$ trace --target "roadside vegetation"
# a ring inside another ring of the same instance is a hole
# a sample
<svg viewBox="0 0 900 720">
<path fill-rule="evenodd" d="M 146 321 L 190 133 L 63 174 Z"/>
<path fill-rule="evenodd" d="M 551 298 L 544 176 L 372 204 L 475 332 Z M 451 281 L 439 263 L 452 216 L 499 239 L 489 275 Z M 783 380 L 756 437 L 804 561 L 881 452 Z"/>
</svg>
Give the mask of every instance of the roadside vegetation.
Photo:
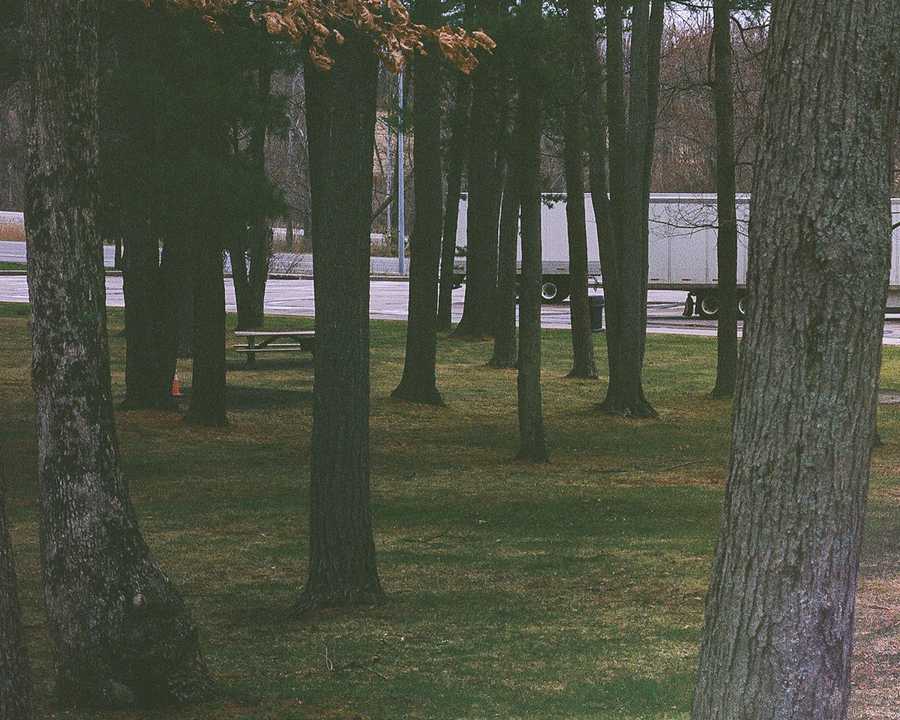
<svg viewBox="0 0 900 720">
<path fill-rule="evenodd" d="M 207 704 L 129 713 L 56 712 L 51 699 L 51 650 L 40 592 L 36 499 L 36 458 L 27 305 L 0 305 L 0 402 L 5 409 L 0 439 L 25 622 L 36 682 L 36 718 L 181 720 L 341 718 L 520 718 L 687 719 L 718 520 L 730 429 L 730 403 L 707 398 L 715 373 L 715 343 L 705 338 L 649 335 L 645 381 L 661 419 L 653 422 L 613 419 L 598 412 L 605 382 L 564 378 L 571 366 L 569 333 L 544 332 L 544 413 L 553 453 L 547 465 L 514 462 L 517 449 L 515 371 L 487 368 L 491 343 L 439 340 L 437 369 L 447 407 L 415 406 L 388 397 L 402 373 L 403 324 L 372 322 L 372 488 L 380 575 L 389 599 L 382 606 L 288 618 L 306 570 L 312 365 L 308 357 L 261 358 L 253 371 L 229 353 L 229 427 L 189 428 L 170 412 L 134 411 L 117 413 L 123 466 L 147 541 L 192 608 L 217 688 Z M 896 710 L 897 647 L 890 630 L 900 611 L 900 405 L 884 405 L 878 418 L 883 447 L 876 450 L 861 588 L 853 718 L 880 720 Z M 109 311 L 114 396 L 124 394 L 124 344 L 121 311 Z M 885 348 L 883 386 L 900 389 L 900 352 Z M 293 328 L 312 320 L 269 318 L 270 329 Z M 605 340 L 595 335 L 599 367 L 605 367 Z M 189 380 L 189 364 L 179 363 L 179 376 Z"/>
</svg>

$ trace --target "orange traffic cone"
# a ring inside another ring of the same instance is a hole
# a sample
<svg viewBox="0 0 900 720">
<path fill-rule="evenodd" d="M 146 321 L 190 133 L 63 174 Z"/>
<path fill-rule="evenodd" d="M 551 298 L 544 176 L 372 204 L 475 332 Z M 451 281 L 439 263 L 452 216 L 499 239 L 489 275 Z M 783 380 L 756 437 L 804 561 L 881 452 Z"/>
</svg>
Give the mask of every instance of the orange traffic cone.
<svg viewBox="0 0 900 720">
<path fill-rule="evenodd" d="M 183 397 L 183 393 L 180 381 L 178 377 L 177 373 L 175 373 L 172 382 L 170 392 L 171 397 L 175 398 L 179 398 Z"/>
</svg>

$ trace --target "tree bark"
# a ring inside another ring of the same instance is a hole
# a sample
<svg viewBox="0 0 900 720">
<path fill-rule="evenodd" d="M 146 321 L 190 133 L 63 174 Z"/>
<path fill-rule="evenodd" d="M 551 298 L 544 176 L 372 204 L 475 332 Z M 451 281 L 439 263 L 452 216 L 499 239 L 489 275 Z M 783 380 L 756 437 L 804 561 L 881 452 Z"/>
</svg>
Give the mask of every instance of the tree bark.
<svg viewBox="0 0 900 720">
<path fill-rule="evenodd" d="M 415 211 L 411 247 L 408 318 L 404 369 L 400 384 L 392 393 L 393 397 L 426 404 L 443 404 L 436 386 L 437 298 L 442 225 L 441 122 L 441 93 L 438 51 L 435 47 L 428 55 L 417 55 L 413 63 L 414 99 L 414 187 Z M 441 16 L 439 0 L 419 0 L 416 9 L 418 21 L 428 26 L 437 25 Z"/>
<path fill-rule="evenodd" d="M 226 318 L 223 261 L 223 252 L 215 231 L 203 236 L 201 228 L 192 244 L 194 252 L 192 285 L 193 289 L 193 356 L 190 403 L 185 420 L 193 424 L 215 427 L 227 425 L 226 402 L 225 322 Z"/>
<path fill-rule="evenodd" d="M 165 299 L 166 315 L 163 334 L 165 342 L 173 341 L 176 345 L 176 358 L 192 358 L 193 334 L 193 277 L 191 263 L 194 252 L 192 244 L 197 238 L 187 239 L 194 234 L 186 231 L 183 238 L 169 237 L 165 239 L 160 266 L 161 281 Z M 174 375 L 174 363 L 167 354 L 166 362 L 171 364 Z"/>
<path fill-rule="evenodd" d="M 455 99 L 451 120 L 451 135 L 448 159 L 446 201 L 444 205 L 443 218 L 437 326 L 438 331 L 449 331 L 452 323 L 452 293 L 454 281 L 454 264 L 456 252 L 459 207 L 462 179 L 467 162 L 468 146 L 469 111 L 471 102 L 471 81 L 468 75 L 460 73 L 457 79 Z M 471 28 L 475 0 L 466 0 L 465 4 L 464 27 Z"/>
<path fill-rule="evenodd" d="M 519 353 L 517 386 L 520 439 L 518 458 L 535 462 L 545 462 L 548 458 L 543 419 L 541 379 L 541 288 L 542 270 L 540 161 L 540 148 L 543 102 L 539 63 L 540 38 L 543 32 L 540 0 L 526 0 L 523 10 L 523 21 L 526 25 L 525 37 L 531 38 L 532 50 L 519 70 L 518 145 L 518 173 L 521 208 L 522 267 L 519 309 Z"/>
<path fill-rule="evenodd" d="M 737 329 L 737 273 L 738 239 L 736 212 L 735 145 L 735 126 L 733 92 L 731 27 L 730 15 L 732 0 L 714 0 L 714 31 L 713 35 L 715 63 L 714 94 L 714 106 L 716 122 L 716 176 L 718 221 L 717 250 L 719 310 L 717 325 L 717 373 L 715 386 L 712 392 L 713 398 L 731 398 L 735 388 L 738 346 Z"/>
<path fill-rule="evenodd" d="M 238 228 L 230 251 L 238 317 L 237 329 L 244 330 L 260 328 L 264 325 L 264 299 L 272 246 L 271 231 L 268 219 L 265 215 L 257 215 L 248 231 L 244 227 Z M 261 177 L 266 176 L 265 154 L 273 69 L 268 53 L 262 52 L 257 74 L 256 92 L 258 96 L 259 110 L 251 128 L 248 152 L 250 160 Z"/>
<path fill-rule="evenodd" d="M 371 207 L 377 64 L 368 39 L 347 28 L 344 44 L 333 49 L 334 67 L 323 73 L 307 62 L 305 80 L 312 202 L 316 320 L 317 338 L 312 441 L 309 575 L 296 609 L 302 611 L 326 606 L 376 602 L 383 595 L 376 566 L 369 488 L 369 227 Z"/>
<path fill-rule="evenodd" d="M 162 340 L 160 329 L 163 319 L 160 310 L 160 303 L 165 301 L 161 291 L 159 253 L 158 243 L 148 222 L 134 224 L 126 238 L 127 264 L 123 276 L 123 289 L 127 332 L 126 337 L 126 366 L 125 371 L 126 395 L 121 407 L 128 409 L 170 407 L 169 386 L 166 376 L 166 364 L 161 352 Z"/>
<path fill-rule="evenodd" d="M 890 153 L 897 102 L 900 8 L 890 0 L 786 0 L 774 6 L 752 196 L 748 285 L 751 297 L 738 373 L 730 464 L 719 540 L 709 594 L 693 711 L 694 720 L 765 718 L 800 720 L 843 720 L 847 717 L 856 584 L 876 409 L 883 320 L 890 259 Z"/>
<path fill-rule="evenodd" d="M 499 111 L 498 104 L 498 62 L 496 58 L 484 57 L 472 74 L 473 99 L 470 118 L 467 223 L 466 283 L 463 316 L 453 333 L 453 337 L 477 339 L 493 336 L 494 332 L 494 304 L 496 299 L 498 256 L 498 203 L 497 150 Z M 495 0 L 480 0 L 476 6 L 483 24 L 495 24 L 499 13 L 499 3 Z"/>
<path fill-rule="evenodd" d="M 618 304 L 620 294 L 617 282 L 619 276 L 616 253 L 611 239 L 615 234 L 615 220 L 609 199 L 610 185 L 610 165 L 608 141 L 609 120 L 608 115 L 606 82 L 598 54 L 593 3 L 589 0 L 569 0 L 568 9 L 570 20 L 575 26 L 576 34 L 572 44 L 577 43 L 584 65 L 586 112 L 589 131 L 587 146 L 590 159 L 589 172 L 592 204 L 595 216 L 598 242 L 598 254 L 603 282 L 607 320 L 607 345 L 610 336 L 618 337 L 620 316 Z M 608 364 L 610 377 L 618 372 L 617 353 L 608 352 Z"/>
<path fill-rule="evenodd" d="M 32 91 L 26 183 L 29 293 L 32 299 L 33 387 L 36 399 L 44 595 L 58 671 L 58 694 L 63 704 L 110 706 L 190 700 L 205 692 L 208 678 L 194 625 L 182 599 L 151 556 L 141 534 L 119 466 L 110 386 L 102 249 L 95 227 L 98 186 L 97 158 L 98 6 L 96 0 L 29 0 L 26 23 L 32 54 L 29 70 Z"/>
<path fill-rule="evenodd" d="M 584 194 L 584 117 L 581 97 L 585 89 L 584 59 L 578 45 L 579 30 L 574 17 L 570 12 L 569 29 L 572 34 L 567 51 L 568 55 L 571 87 L 570 95 L 564 109 L 564 160 L 567 198 L 566 211 L 571 285 L 570 300 L 571 336 L 573 352 L 573 366 L 567 377 L 576 378 L 597 378 L 597 371 L 595 361 L 588 295 L 588 266 L 587 237 Z"/>
<path fill-rule="evenodd" d="M 610 206 L 608 236 L 610 262 L 603 268 L 605 293 L 607 298 L 607 337 L 610 377 L 606 397 L 601 406 L 609 414 L 651 418 L 657 414 L 644 395 L 642 384 L 642 370 L 645 338 L 648 259 L 649 174 L 654 140 L 660 40 L 663 26 L 664 3 L 660 0 L 646 1 L 635 5 L 632 16 L 631 73 L 626 113 L 622 16 L 622 2 L 610 1 L 607 7 L 608 44 L 608 106 L 610 159 L 609 172 Z"/>
<path fill-rule="evenodd" d="M 30 720 L 32 716 L 32 678 L 24 638 L 17 592 L 16 573 L 11 541 L 7 528 L 2 483 L 0 478 L 0 717 L 4 720 Z"/>
<path fill-rule="evenodd" d="M 516 311 L 518 292 L 518 282 L 516 260 L 519 235 L 520 192 L 518 175 L 516 167 L 518 160 L 513 155 L 508 161 L 504 188 L 502 196 L 499 236 L 498 283 L 493 354 L 487 365 L 496 368 L 516 368 L 518 363 L 518 355 L 516 321 Z"/>
</svg>

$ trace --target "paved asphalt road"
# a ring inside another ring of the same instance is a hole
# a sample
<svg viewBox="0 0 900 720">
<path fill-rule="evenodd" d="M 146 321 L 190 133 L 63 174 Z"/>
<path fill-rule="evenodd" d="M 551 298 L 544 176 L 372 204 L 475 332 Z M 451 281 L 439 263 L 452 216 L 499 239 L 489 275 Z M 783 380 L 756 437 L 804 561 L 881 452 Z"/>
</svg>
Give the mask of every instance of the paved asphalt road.
<svg viewBox="0 0 900 720">
<path fill-rule="evenodd" d="M 715 322 L 681 317 L 685 292 L 652 291 L 649 298 L 648 319 L 648 331 L 652 333 L 682 334 L 708 336 L 715 336 Z M 313 280 L 286 280 L 270 279 L 267 285 L 265 306 L 267 314 L 314 317 Z M 409 285 L 404 281 L 371 281 L 370 316 L 378 319 L 401 320 L 406 318 Z M 22 275 L 0 275 L 0 302 L 29 302 L 26 278 Z M 569 328 L 569 309 L 568 304 L 543 306 L 542 313 L 542 325 L 548 328 Z M 0 262 L 24 262 L 24 242 L 0 242 Z M 121 276 L 107 276 L 107 301 L 109 306 L 120 307 L 124 306 Z M 885 324 L 884 343 L 888 345 L 900 345 L 900 318 L 894 316 L 888 318 Z M 458 321 L 462 313 L 464 287 L 453 292 L 453 320 Z M 229 311 L 235 311 L 234 291 L 230 280 L 226 280 L 226 304 Z M 107 248 L 107 264 L 112 265 L 111 248 Z"/>
<path fill-rule="evenodd" d="M 680 292 L 651 293 L 650 331 L 688 334 L 715 335 L 714 322 L 686 319 L 680 317 L 684 295 Z M 270 279 L 267 284 L 265 307 L 267 314 L 314 317 L 314 296 L 312 280 L 293 280 Z M 377 319 L 404 320 L 407 314 L 408 282 L 373 280 L 371 284 L 370 316 Z M 0 275 L 0 302 L 29 302 L 26 278 L 22 275 Z M 569 328 L 569 308 L 567 304 L 544 306 L 542 312 L 543 326 L 550 328 Z M 121 276 L 107 276 L 107 304 L 113 307 L 123 307 L 122 280 Z M 465 288 L 459 288 L 453 292 L 453 320 L 458 321 L 462 313 Z M 234 287 L 229 278 L 226 282 L 226 306 L 229 311 L 235 311 Z"/>
</svg>

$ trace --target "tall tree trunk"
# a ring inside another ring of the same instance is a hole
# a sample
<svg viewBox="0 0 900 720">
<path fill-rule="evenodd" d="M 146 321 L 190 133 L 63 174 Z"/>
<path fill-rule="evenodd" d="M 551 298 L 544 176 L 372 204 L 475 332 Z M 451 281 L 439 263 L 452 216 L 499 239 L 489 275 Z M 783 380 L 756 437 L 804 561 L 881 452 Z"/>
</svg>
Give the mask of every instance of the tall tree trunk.
<svg viewBox="0 0 900 720">
<path fill-rule="evenodd" d="M 298 611 L 332 605 L 372 602 L 382 596 L 376 565 L 369 488 L 369 230 L 371 206 L 377 64 L 368 39 L 348 28 L 345 43 L 333 49 L 334 67 L 325 73 L 307 63 L 305 79 L 311 182 L 317 340 L 312 441 L 309 575 L 298 605 Z"/>
<path fill-rule="evenodd" d="M 4 720 L 30 720 L 32 716 L 32 685 L 30 665 L 28 661 L 21 620 L 21 613 L 18 601 L 15 566 L 10 538 L 6 523 L 3 481 L 0 477 L 0 717 Z"/>
<path fill-rule="evenodd" d="M 256 217 L 250 231 L 249 255 L 250 265 L 247 277 L 250 303 L 247 320 L 253 328 L 263 327 L 264 321 L 264 301 L 272 248 L 272 236 L 269 220 L 264 214 Z M 268 129 L 269 107 L 271 97 L 273 68 L 270 55 L 262 52 L 257 78 L 258 101 L 262 109 L 252 129 L 249 147 L 250 157 L 261 177 L 266 175 L 265 147 Z"/>
<path fill-rule="evenodd" d="M 622 2 L 611 0 L 607 7 L 608 45 L 608 102 L 610 162 L 609 176 L 610 204 L 608 236 L 609 253 L 614 259 L 603 268 L 605 293 L 607 297 L 607 338 L 610 374 L 609 387 L 601 408 L 612 414 L 641 417 L 656 416 L 655 411 L 643 394 L 642 371 L 646 324 L 649 192 L 649 173 L 654 139 L 660 39 L 662 31 L 664 2 L 657 0 L 636 3 L 632 14 L 631 73 L 626 111 L 622 15 Z"/>
<path fill-rule="evenodd" d="M 498 241 L 498 208 L 497 147 L 499 114 L 498 101 L 498 62 L 496 58 L 483 58 L 472 75 L 473 97 L 470 117 L 467 222 L 466 284 L 463 317 L 454 332 L 454 337 L 477 339 L 492 336 L 494 332 L 494 307 L 497 283 Z M 479 0 L 476 7 L 481 21 L 487 25 L 495 24 L 499 13 L 499 3 L 495 0 Z"/>
<path fill-rule="evenodd" d="M 182 284 L 189 284 L 183 268 L 178 265 L 184 262 L 179 258 L 187 249 L 176 245 L 170 241 L 165 241 L 163 247 L 159 267 L 159 278 L 161 315 L 158 319 L 159 356 L 163 387 L 168 401 L 173 405 L 178 403 L 169 395 L 176 371 L 179 348 L 183 294 Z"/>
<path fill-rule="evenodd" d="M 161 321 L 160 312 L 161 292 L 158 243 L 153 234 L 148 223 L 133 225 L 126 239 L 127 251 L 127 265 L 123 275 L 123 284 L 127 333 L 126 338 L 126 365 L 125 372 L 126 394 L 122 406 L 129 409 L 167 407 L 171 405 L 169 395 L 169 385 L 166 381 L 159 331 Z"/>
<path fill-rule="evenodd" d="M 471 103 L 471 80 L 467 74 L 458 73 L 454 105 L 451 118 L 451 136 L 448 154 L 447 189 L 443 218 L 437 327 L 439 331 L 450 331 L 452 320 L 452 293 L 454 281 L 454 263 L 456 252 L 459 206 L 463 174 L 465 170 L 468 152 L 469 107 Z M 464 27 L 471 28 L 475 0 L 465 0 Z"/>
<path fill-rule="evenodd" d="M 518 283 L 516 261 L 519 233 L 520 192 L 517 168 L 517 159 L 512 153 L 508 162 L 502 199 L 499 237 L 498 287 L 493 354 L 488 364 L 496 368 L 517 368 L 518 358 L 516 323 L 516 310 L 518 291 Z"/>
<path fill-rule="evenodd" d="M 784 0 L 774 6 L 752 196 L 748 285 L 752 296 L 739 366 L 730 464 L 722 522 L 709 594 L 693 711 L 693 720 L 735 720 L 747 718 L 790 718 L 794 720 L 845 720 L 849 698 L 856 584 L 875 418 L 884 310 L 890 259 L 890 153 L 897 102 L 900 7 L 890 0 Z"/>
<path fill-rule="evenodd" d="M 533 46 L 527 60 L 519 69 L 518 146 L 518 173 L 521 207 L 522 275 L 520 289 L 520 314 L 518 374 L 517 385 L 520 440 L 519 458 L 535 462 L 545 462 L 548 458 L 543 419 L 541 378 L 541 298 L 542 260 L 540 170 L 540 148 L 543 102 L 543 87 L 540 79 L 539 56 L 540 38 L 543 32 L 540 0 L 526 0 L 522 19 L 526 26 L 524 36 L 532 39 Z"/>
<path fill-rule="evenodd" d="M 248 330 L 256 327 L 254 323 L 250 283 L 248 278 L 249 270 L 247 259 L 248 232 L 245 228 L 233 225 L 230 229 L 230 241 L 228 245 L 228 251 L 231 263 L 232 279 L 234 289 L 237 314 L 237 321 L 236 330 Z"/>
<path fill-rule="evenodd" d="M 225 395 L 226 389 L 225 334 L 225 300 L 223 262 L 223 253 L 215 231 L 200 236 L 199 232 L 193 243 L 194 254 L 192 287 L 193 291 L 193 358 L 190 403 L 185 420 L 194 424 L 217 427 L 227 425 Z"/>
<path fill-rule="evenodd" d="M 97 160 L 98 6 L 96 0 L 28 0 L 27 26 L 32 55 L 29 70 L 32 95 L 26 181 L 29 292 L 32 299 L 33 388 L 36 399 L 44 595 L 58 671 L 58 695 L 63 703 L 106 706 L 194 699 L 206 688 L 208 677 L 199 649 L 197 632 L 183 601 L 150 554 L 142 536 L 119 467 L 110 382 L 102 250 L 95 227 L 98 184 Z"/>
<path fill-rule="evenodd" d="M 718 224 L 717 250 L 719 310 L 717 326 L 717 374 L 712 396 L 716 398 L 731 398 L 735 388 L 738 344 L 737 331 L 737 273 L 738 239 L 736 213 L 735 146 L 735 126 L 733 92 L 731 26 L 730 16 L 732 0 L 714 0 L 714 34 L 715 75 L 713 88 L 716 125 L 716 173 Z"/>
<path fill-rule="evenodd" d="M 618 309 L 619 291 L 618 280 L 619 276 L 616 253 L 611 238 L 616 235 L 615 220 L 609 198 L 609 166 L 607 90 L 598 53 L 595 19 L 592 0 L 569 0 L 568 9 L 570 20 L 574 26 L 575 34 L 573 44 L 577 43 L 584 65 L 584 74 L 587 124 L 590 131 L 587 144 L 590 159 L 589 172 L 592 204 L 595 216 L 598 242 L 598 253 L 603 281 L 607 319 L 607 345 L 614 345 L 615 341 L 609 341 L 609 336 L 618 337 L 620 313 Z M 608 352 L 609 377 L 618 373 L 617 354 Z"/>
<path fill-rule="evenodd" d="M 570 301 L 571 335 L 573 354 L 573 366 L 567 377 L 580 378 L 597 378 L 597 371 L 595 361 L 588 295 L 588 263 L 586 223 L 584 193 L 584 117 L 581 99 L 585 88 L 584 77 L 584 60 L 578 44 L 578 35 L 580 31 L 575 22 L 576 15 L 569 14 L 569 29 L 572 34 L 568 49 L 570 69 L 571 92 L 564 110 L 564 159 L 567 197 L 566 210 L 571 286 Z"/>
<path fill-rule="evenodd" d="M 414 99 L 414 175 L 415 211 L 411 247 L 408 318 L 404 369 L 400 384 L 392 393 L 393 397 L 420 403 L 443 404 L 436 386 L 437 309 L 438 274 L 440 257 L 442 224 L 441 121 L 441 89 L 438 50 L 429 54 L 416 56 L 413 65 Z M 426 25 L 438 25 L 441 16 L 439 0 L 419 0 L 416 9 L 418 21 Z"/>
<path fill-rule="evenodd" d="M 179 239 L 172 236 L 165 238 L 160 268 L 161 281 L 165 298 L 164 342 L 168 342 L 170 333 L 177 345 L 176 358 L 188 358 L 192 357 L 193 336 L 193 273 L 191 265 L 194 254 L 192 244 L 196 239 L 190 231 L 186 231 Z M 173 363 L 168 358 L 166 363 Z M 171 370 L 174 374 L 174 363 Z"/>
</svg>

